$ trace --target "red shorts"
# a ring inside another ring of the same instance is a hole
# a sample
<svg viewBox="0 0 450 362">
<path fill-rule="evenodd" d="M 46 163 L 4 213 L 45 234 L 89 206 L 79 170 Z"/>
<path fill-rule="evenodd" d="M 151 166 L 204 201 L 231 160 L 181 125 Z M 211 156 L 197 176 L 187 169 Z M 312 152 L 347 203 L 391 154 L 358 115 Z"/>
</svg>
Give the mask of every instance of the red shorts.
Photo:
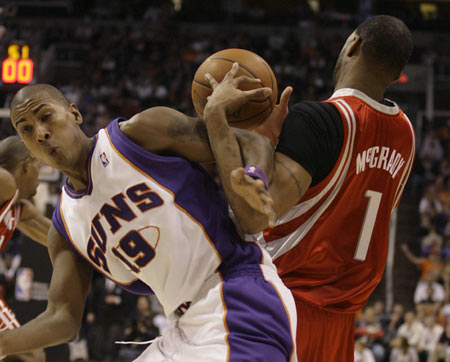
<svg viewBox="0 0 450 362">
<path fill-rule="evenodd" d="M 9 307 L 6 303 L 4 299 L 0 296 L 0 331 L 3 330 L 8 329 L 12 329 L 20 327 L 20 324 L 17 319 L 14 313 Z"/>
<path fill-rule="evenodd" d="M 350 314 L 338 313 L 325 311 L 303 301 L 296 299 L 297 315 L 298 320 L 297 331 L 297 353 L 299 362 L 353 362 L 354 358 L 354 330 L 355 314 Z"/>
</svg>

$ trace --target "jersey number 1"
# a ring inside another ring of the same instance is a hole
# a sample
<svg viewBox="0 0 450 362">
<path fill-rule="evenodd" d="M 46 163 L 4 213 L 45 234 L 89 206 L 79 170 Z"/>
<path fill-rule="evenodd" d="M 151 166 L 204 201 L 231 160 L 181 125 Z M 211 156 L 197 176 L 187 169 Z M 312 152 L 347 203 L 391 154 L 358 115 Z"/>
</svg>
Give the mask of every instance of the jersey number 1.
<svg viewBox="0 0 450 362">
<path fill-rule="evenodd" d="M 370 190 L 366 190 L 364 196 L 369 199 L 363 223 L 354 256 L 354 259 L 360 261 L 365 261 L 367 254 L 373 231 L 382 195 L 382 193 Z"/>
</svg>

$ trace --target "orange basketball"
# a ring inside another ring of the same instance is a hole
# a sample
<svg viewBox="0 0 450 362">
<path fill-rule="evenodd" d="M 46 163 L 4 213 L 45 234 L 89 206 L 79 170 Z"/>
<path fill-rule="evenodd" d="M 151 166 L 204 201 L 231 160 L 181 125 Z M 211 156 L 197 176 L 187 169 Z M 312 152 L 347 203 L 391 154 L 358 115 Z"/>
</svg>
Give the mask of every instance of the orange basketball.
<svg viewBox="0 0 450 362">
<path fill-rule="evenodd" d="M 200 66 L 196 72 L 192 84 L 192 91 L 191 91 L 194 108 L 201 119 L 203 116 L 203 111 L 207 101 L 207 97 L 212 93 L 212 89 L 205 77 L 205 73 L 210 73 L 218 82 L 222 81 L 225 75 L 231 68 L 234 62 L 239 63 L 239 69 L 235 77 L 244 75 L 261 80 L 261 84 L 243 84 L 239 89 L 246 90 L 254 89 L 257 87 L 270 87 L 272 90 L 272 94 L 264 100 L 250 101 L 233 114 L 227 117 L 230 125 L 234 127 L 249 129 L 254 128 L 263 122 L 272 111 L 277 99 L 278 88 L 276 79 L 272 70 L 266 61 L 258 55 L 250 51 L 242 49 L 226 49 L 215 53 L 207 58 Z"/>
</svg>

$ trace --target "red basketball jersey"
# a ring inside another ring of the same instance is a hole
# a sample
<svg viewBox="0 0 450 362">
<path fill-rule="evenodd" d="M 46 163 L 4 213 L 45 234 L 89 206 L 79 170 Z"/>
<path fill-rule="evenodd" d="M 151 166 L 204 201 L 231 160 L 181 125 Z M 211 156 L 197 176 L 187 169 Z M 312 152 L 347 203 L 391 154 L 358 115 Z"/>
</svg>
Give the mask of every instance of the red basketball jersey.
<svg viewBox="0 0 450 362">
<path fill-rule="evenodd" d="M 7 242 L 11 237 L 13 233 L 19 222 L 23 209 L 21 202 L 16 203 L 18 195 L 18 189 L 14 196 L 10 200 L 6 202 L 0 210 L 0 251 L 3 249 Z"/>
<path fill-rule="evenodd" d="M 412 166 L 415 152 L 415 138 L 412 125 L 404 113 L 396 106 L 386 106 L 371 99 L 363 93 L 353 89 L 340 89 L 326 102 L 332 102 L 340 112 L 344 127 L 344 138 L 341 153 L 330 174 L 322 181 L 308 190 L 300 202 L 278 220 L 274 229 L 266 230 L 259 240 L 266 243 L 266 248 L 273 257 L 283 280 L 293 293 L 295 298 L 304 300 L 326 310 L 344 312 L 354 312 L 362 308 L 373 290 L 382 278 L 387 256 L 390 217 L 400 198 Z"/>
</svg>

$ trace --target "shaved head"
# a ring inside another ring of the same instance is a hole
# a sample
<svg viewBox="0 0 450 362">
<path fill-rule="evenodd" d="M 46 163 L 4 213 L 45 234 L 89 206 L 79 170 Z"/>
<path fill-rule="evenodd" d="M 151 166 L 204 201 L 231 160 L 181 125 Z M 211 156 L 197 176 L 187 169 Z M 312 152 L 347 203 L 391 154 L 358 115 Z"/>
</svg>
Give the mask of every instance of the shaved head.
<svg viewBox="0 0 450 362">
<path fill-rule="evenodd" d="M 25 101 L 26 99 L 31 98 L 41 93 L 45 93 L 49 95 L 52 99 L 64 106 L 69 107 L 70 103 L 67 99 L 62 92 L 53 86 L 48 84 L 35 84 L 29 85 L 24 87 L 17 92 L 13 98 L 10 107 L 11 113 L 15 107 Z"/>
<path fill-rule="evenodd" d="M 4 168 L 10 172 L 12 172 L 20 161 L 30 156 L 30 153 L 18 136 L 11 136 L 1 141 L 0 142 L 0 167 Z"/>
<path fill-rule="evenodd" d="M 399 76 L 409 59 L 413 49 L 413 38 L 411 33 L 407 26 L 399 19 L 391 16 L 383 15 L 379 15 L 371 18 L 359 25 L 355 31 L 361 38 L 363 56 L 373 65 L 379 65 L 386 71 L 392 74 L 396 77 Z"/>
</svg>

